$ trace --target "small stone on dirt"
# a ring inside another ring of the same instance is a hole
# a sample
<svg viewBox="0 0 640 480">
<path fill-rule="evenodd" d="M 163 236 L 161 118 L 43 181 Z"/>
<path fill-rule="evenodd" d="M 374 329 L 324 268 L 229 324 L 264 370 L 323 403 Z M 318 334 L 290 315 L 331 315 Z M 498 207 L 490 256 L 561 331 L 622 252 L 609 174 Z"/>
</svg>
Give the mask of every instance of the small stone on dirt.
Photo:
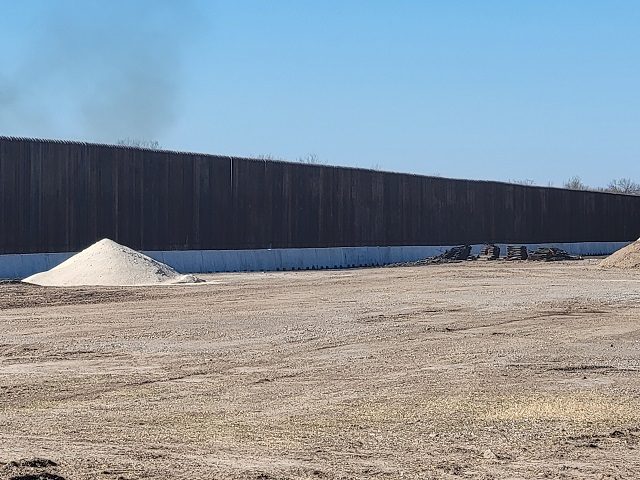
<svg viewBox="0 0 640 480">
<path fill-rule="evenodd" d="M 483 454 L 483 457 L 486 459 L 491 459 L 493 460 L 498 459 L 498 456 L 490 449 L 486 449 Z"/>
</svg>

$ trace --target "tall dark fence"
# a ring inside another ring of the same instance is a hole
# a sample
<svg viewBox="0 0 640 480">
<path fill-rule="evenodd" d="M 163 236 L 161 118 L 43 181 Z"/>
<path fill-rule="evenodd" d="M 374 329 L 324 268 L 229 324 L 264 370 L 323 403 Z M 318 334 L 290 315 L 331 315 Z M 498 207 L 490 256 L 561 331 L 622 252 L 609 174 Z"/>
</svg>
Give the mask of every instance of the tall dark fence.
<svg viewBox="0 0 640 480">
<path fill-rule="evenodd" d="M 539 243 L 548 242 L 625 241 L 640 237 L 640 197 L 513 185 L 495 182 L 457 180 L 354 169 L 65 142 L 0 138 L 0 253 L 59 252 L 80 250 L 104 236 L 137 249 L 152 250 L 193 249 L 228 249 L 395 245 L 440 245 L 489 242 Z"/>
</svg>

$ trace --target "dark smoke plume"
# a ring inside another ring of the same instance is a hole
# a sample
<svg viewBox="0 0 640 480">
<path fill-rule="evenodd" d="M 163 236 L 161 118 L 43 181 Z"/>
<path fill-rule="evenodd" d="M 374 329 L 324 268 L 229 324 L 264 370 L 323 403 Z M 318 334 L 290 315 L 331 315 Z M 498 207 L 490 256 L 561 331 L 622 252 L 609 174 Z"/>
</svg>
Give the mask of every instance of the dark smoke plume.
<svg viewBox="0 0 640 480">
<path fill-rule="evenodd" d="M 69 125 L 63 130 L 78 138 L 109 142 L 128 137 L 159 139 L 171 128 L 180 112 L 180 99 L 184 58 L 198 31 L 204 27 L 195 2 L 170 0 L 146 2 L 116 0 L 83 2 L 58 0 L 44 4 L 34 24 L 38 26 L 17 70 L 0 73 L 0 132 L 28 136 L 57 136 L 61 125 Z"/>
</svg>

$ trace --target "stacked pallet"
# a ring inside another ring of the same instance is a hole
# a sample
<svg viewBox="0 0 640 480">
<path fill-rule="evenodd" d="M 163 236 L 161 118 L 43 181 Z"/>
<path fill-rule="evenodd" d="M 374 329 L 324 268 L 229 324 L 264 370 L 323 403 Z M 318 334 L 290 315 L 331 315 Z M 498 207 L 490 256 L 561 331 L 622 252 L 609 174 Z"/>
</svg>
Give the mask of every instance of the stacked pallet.
<svg viewBox="0 0 640 480">
<path fill-rule="evenodd" d="M 506 260 L 527 260 L 528 256 L 528 251 L 526 246 L 516 246 L 509 245 L 507 248 L 507 253 Z"/>
<path fill-rule="evenodd" d="M 500 258 L 500 247 L 494 244 L 485 244 L 482 249 L 479 258 L 483 260 L 496 260 Z"/>
<path fill-rule="evenodd" d="M 532 252 L 529 255 L 529 260 L 538 261 L 551 261 L 574 260 L 581 260 L 582 258 L 577 256 L 573 256 L 564 250 L 558 248 L 552 247 L 541 247 Z"/>
</svg>

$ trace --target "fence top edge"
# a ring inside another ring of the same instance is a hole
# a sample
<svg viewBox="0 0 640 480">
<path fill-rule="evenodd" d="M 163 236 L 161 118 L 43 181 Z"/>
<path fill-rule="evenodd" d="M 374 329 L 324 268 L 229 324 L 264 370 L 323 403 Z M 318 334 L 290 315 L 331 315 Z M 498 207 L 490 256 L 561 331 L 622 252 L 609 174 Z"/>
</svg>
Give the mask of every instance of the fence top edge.
<svg viewBox="0 0 640 480">
<path fill-rule="evenodd" d="M 44 138 L 0 135 L 0 142 L 4 141 L 72 146 L 109 148 L 122 150 L 203 158 L 226 159 L 232 161 L 241 161 L 290 165 L 302 168 L 327 169 L 334 169 L 361 172 L 368 172 L 374 174 L 400 176 L 412 178 L 426 178 L 438 181 L 449 181 L 472 184 L 481 184 L 493 186 L 505 186 L 517 189 L 533 189 L 541 191 L 570 192 L 577 194 L 609 195 L 638 198 L 640 201 L 640 196 L 626 193 L 601 191 L 597 190 L 578 190 L 561 187 L 533 185 L 525 185 L 496 180 L 472 179 L 445 177 L 405 172 L 372 169 L 360 167 L 320 164 L 311 164 L 286 160 L 274 159 L 268 159 L 194 152 L 168 149 L 158 149 L 106 143 L 74 140 L 48 139 Z"/>
</svg>

